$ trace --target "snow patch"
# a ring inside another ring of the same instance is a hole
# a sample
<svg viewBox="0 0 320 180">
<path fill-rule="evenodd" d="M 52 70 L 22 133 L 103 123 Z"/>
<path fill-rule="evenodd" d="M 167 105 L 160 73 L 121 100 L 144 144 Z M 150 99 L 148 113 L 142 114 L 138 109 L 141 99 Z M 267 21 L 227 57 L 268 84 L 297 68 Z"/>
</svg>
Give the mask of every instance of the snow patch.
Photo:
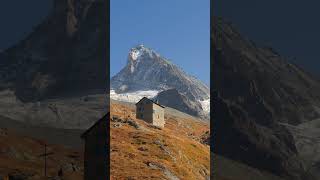
<svg viewBox="0 0 320 180">
<path fill-rule="evenodd" d="M 135 48 L 130 51 L 130 56 L 133 61 L 137 60 L 141 55 L 142 54 L 141 50 L 139 50 Z"/>
<path fill-rule="evenodd" d="M 114 90 L 110 90 L 110 98 L 114 100 L 121 101 L 125 102 L 136 103 L 141 99 L 144 97 L 151 98 L 155 97 L 159 92 L 160 91 L 154 90 L 136 91 L 135 92 L 125 93 L 117 94 Z"/>
<path fill-rule="evenodd" d="M 209 113 L 210 113 L 210 98 L 207 99 L 202 101 L 200 99 L 199 101 L 201 105 L 204 112 Z"/>
</svg>

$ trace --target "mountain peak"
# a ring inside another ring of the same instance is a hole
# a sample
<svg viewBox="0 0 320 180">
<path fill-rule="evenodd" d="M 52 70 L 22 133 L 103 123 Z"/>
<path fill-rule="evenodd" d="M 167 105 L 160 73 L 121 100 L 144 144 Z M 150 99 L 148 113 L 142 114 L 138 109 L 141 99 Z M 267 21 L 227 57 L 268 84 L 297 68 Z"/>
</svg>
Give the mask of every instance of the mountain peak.
<svg viewBox="0 0 320 180">
<path fill-rule="evenodd" d="M 128 61 L 127 65 L 130 69 L 130 73 L 134 73 L 138 66 L 146 63 L 150 65 L 157 62 L 160 62 L 160 54 L 156 52 L 152 49 L 147 47 L 142 44 L 140 44 L 130 49 L 128 57 Z M 152 64 L 149 64 L 150 63 Z"/>
<path fill-rule="evenodd" d="M 159 56 L 159 54 L 155 52 L 155 51 L 150 48 L 149 48 L 142 44 L 140 44 L 132 48 L 131 49 L 129 53 L 129 61 L 135 61 L 139 59 L 139 57 L 144 56 L 146 56 L 152 58 L 155 56 Z"/>
<path fill-rule="evenodd" d="M 132 48 L 131 49 L 129 53 L 129 60 L 136 61 L 143 53 L 146 49 L 143 44 L 141 44 L 137 46 Z"/>
<path fill-rule="evenodd" d="M 111 85 L 114 90 L 119 90 L 124 93 L 120 88 L 124 86 L 127 87 L 126 92 L 133 91 L 131 92 L 143 89 L 144 90 L 157 90 L 159 91 L 166 90 L 169 88 L 176 88 L 180 93 L 180 91 L 184 94 L 191 97 L 196 97 L 196 99 L 207 99 L 209 96 L 209 88 L 201 82 L 195 78 L 191 76 L 152 49 L 140 44 L 130 49 L 128 57 L 127 65 L 118 73 L 113 77 L 112 76 Z"/>
</svg>

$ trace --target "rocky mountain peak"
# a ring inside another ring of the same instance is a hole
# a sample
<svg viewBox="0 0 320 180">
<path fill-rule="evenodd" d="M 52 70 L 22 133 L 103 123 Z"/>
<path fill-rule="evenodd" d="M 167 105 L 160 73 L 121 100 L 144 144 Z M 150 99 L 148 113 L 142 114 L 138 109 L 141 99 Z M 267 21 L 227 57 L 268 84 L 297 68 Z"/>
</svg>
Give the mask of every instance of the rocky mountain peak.
<svg viewBox="0 0 320 180">
<path fill-rule="evenodd" d="M 35 27 L 32 33 L 14 46 L 4 51 L 1 56 L 0 71 L 0 87 L 13 89 L 18 97 L 24 101 L 34 101 L 51 97 L 63 94 L 86 93 L 93 91 L 104 91 L 107 79 L 105 75 L 107 69 L 105 52 L 107 35 L 106 36 L 107 22 L 106 13 L 107 5 L 106 1 L 90 0 L 55 0 L 53 4 L 53 9 L 44 21 Z M 73 85 L 69 86 L 71 80 Z"/>
<path fill-rule="evenodd" d="M 161 100 L 171 107 L 181 110 L 192 115 L 199 116 L 203 114 L 207 115 L 208 114 L 207 110 L 209 105 L 210 91 L 208 86 L 207 86 L 199 80 L 185 72 L 180 68 L 162 56 L 154 50 L 143 45 L 137 45 L 129 50 L 127 65 L 111 79 L 111 91 L 112 93 L 111 98 L 124 101 L 134 102 L 142 96 L 151 98 L 156 96 L 158 94 Z M 170 101 L 177 101 L 182 102 L 178 104 Z M 205 108 L 207 112 L 202 112 Z M 208 116 L 200 116 L 204 118 Z M 160 92 L 164 92 L 161 95 Z"/>
<path fill-rule="evenodd" d="M 131 73 L 134 73 L 138 66 L 142 66 L 146 64 L 149 66 L 152 64 L 157 63 L 158 65 L 162 64 L 166 64 L 167 61 L 162 57 L 160 57 L 159 53 L 156 52 L 152 49 L 147 47 L 142 44 L 140 44 L 135 47 L 131 48 L 129 52 L 127 65 L 129 68 Z"/>
<path fill-rule="evenodd" d="M 127 64 L 124 68 L 111 79 L 111 88 L 116 91 L 120 89 L 125 86 L 125 91 L 120 90 L 123 93 L 131 91 L 144 90 L 156 90 L 160 91 L 175 88 L 181 93 L 193 99 L 201 99 L 201 100 L 209 98 L 209 89 L 204 83 L 183 71 L 183 70 L 169 61 L 154 50 L 143 45 L 138 45 L 138 46 L 131 48 L 129 52 Z"/>
</svg>

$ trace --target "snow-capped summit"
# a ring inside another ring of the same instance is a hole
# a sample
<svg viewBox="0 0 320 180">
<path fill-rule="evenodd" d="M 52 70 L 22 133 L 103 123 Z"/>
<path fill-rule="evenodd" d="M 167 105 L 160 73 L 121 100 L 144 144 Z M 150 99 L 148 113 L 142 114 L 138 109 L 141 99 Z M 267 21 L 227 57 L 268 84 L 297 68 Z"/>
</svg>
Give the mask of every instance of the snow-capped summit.
<svg viewBox="0 0 320 180">
<path fill-rule="evenodd" d="M 199 80 L 183 71 L 182 69 L 175 65 L 167 59 L 163 57 L 158 53 L 154 50 L 143 45 L 138 45 L 138 46 L 131 48 L 129 52 L 128 57 L 127 65 L 118 73 L 111 79 L 111 88 L 113 96 L 120 95 L 117 97 L 131 97 L 135 92 L 139 92 L 139 96 L 143 94 L 142 92 L 148 92 L 153 91 L 159 92 L 170 89 L 176 89 L 180 93 L 185 96 L 192 101 L 197 101 L 201 102 L 209 99 L 210 97 L 209 87 L 207 86 Z M 204 107 L 203 109 L 208 109 L 208 107 Z"/>
<path fill-rule="evenodd" d="M 141 60 L 145 59 L 152 60 L 154 56 L 160 56 L 156 52 L 151 49 L 146 47 L 142 44 L 141 44 L 137 46 L 132 48 L 131 49 L 128 56 L 128 64 L 130 67 L 130 72 L 133 73 L 140 62 Z"/>
</svg>

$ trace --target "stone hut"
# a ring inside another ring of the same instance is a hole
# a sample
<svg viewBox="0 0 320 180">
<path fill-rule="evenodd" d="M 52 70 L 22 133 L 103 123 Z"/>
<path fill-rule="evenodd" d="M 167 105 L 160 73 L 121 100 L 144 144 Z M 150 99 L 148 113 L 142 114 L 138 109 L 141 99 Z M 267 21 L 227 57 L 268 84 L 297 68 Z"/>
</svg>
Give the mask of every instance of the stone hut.
<svg viewBox="0 0 320 180">
<path fill-rule="evenodd" d="M 84 180 L 103 179 L 108 179 L 109 177 L 109 133 L 108 133 L 110 113 L 109 113 L 99 120 L 91 127 L 81 135 L 81 138 L 85 140 L 84 165 Z"/>
<path fill-rule="evenodd" d="M 140 100 L 140 101 L 136 103 L 136 117 L 137 119 L 141 119 L 153 125 L 160 127 L 164 127 L 165 122 L 164 117 L 164 109 L 165 107 L 156 102 L 145 97 Z"/>
</svg>

